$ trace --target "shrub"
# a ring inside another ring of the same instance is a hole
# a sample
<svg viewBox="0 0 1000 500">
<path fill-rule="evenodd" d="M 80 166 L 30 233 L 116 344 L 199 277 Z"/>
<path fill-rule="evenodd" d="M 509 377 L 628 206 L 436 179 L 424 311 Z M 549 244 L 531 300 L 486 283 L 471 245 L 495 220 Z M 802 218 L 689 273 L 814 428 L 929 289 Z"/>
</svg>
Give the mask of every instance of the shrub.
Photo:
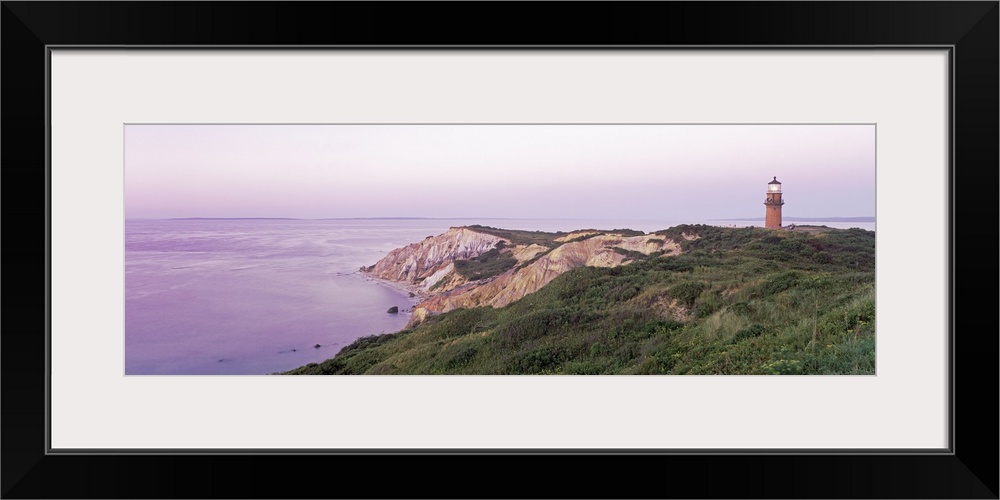
<svg viewBox="0 0 1000 500">
<path fill-rule="evenodd" d="M 610 302 L 623 302 L 638 295 L 641 290 L 640 286 L 637 284 L 621 284 L 610 290 L 604 295 Z"/>
<path fill-rule="evenodd" d="M 536 374 L 550 369 L 563 362 L 566 358 L 565 354 L 562 350 L 552 347 L 547 346 L 526 353 L 518 358 L 516 363 L 519 373 Z"/>
<path fill-rule="evenodd" d="M 697 307 L 696 316 L 699 318 L 705 318 L 719 310 L 723 307 L 723 301 L 718 291 L 713 291 L 711 292 L 703 293 L 701 296 L 701 301 L 697 303 Z"/>
<path fill-rule="evenodd" d="M 766 333 L 767 329 L 763 326 L 759 324 L 753 324 L 746 328 L 740 330 L 735 333 L 733 337 L 734 342 L 735 341 L 745 340 L 744 339 L 757 337 Z"/>
<path fill-rule="evenodd" d="M 434 329 L 437 334 L 434 338 L 442 339 L 484 331 L 488 329 L 495 315 L 495 311 L 491 308 L 461 308 L 433 317 L 439 326 Z"/>
<path fill-rule="evenodd" d="M 664 334 L 683 328 L 684 323 L 672 320 L 655 320 L 647 323 L 643 326 L 642 331 L 648 334 Z"/>
<path fill-rule="evenodd" d="M 444 349 L 440 355 L 444 369 L 450 371 L 465 365 L 469 363 L 474 358 L 478 351 L 470 342 L 460 342 L 449 346 Z"/>
<path fill-rule="evenodd" d="M 511 252 L 504 252 L 502 241 L 498 246 L 484 253 L 473 259 L 454 261 L 455 272 L 469 280 L 479 280 L 488 278 L 499 275 L 516 266 L 518 262 L 513 256 Z"/>
<path fill-rule="evenodd" d="M 812 258 L 813 261 L 820 264 L 830 264 L 833 260 L 831 254 L 825 251 L 819 251 L 813 255 Z"/>
<path fill-rule="evenodd" d="M 743 317 L 749 317 L 753 312 L 752 308 L 748 303 L 744 302 L 739 302 L 733 304 L 729 306 L 729 310 L 734 314 Z"/>
<path fill-rule="evenodd" d="M 682 304 L 688 307 L 692 307 L 697 299 L 705 288 L 705 284 L 698 282 L 685 282 L 674 286 L 669 289 L 668 292 L 670 296 L 676 299 Z"/>
<path fill-rule="evenodd" d="M 648 259 L 651 256 L 640 252 L 626 249 L 618 247 L 613 247 L 612 250 L 617 253 L 623 256 L 628 260 L 637 261 Z"/>
<path fill-rule="evenodd" d="M 593 358 L 604 354 L 607 350 L 606 346 L 600 343 L 596 343 L 590 346 L 590 354 Z"/>
<path fill-rule="evenodd" d="M 582 361 L 566 362 L 561 368 L 563 373 L 574 375 L 597 375 L 603 373 L 604 369 L 600 366 L 593 363 Z"/>
<path fill-rule="evenodd" d="M 762 370 L 765 374 L 790 375 L 800 374 L 804 373 L 802 362 L 796 359 L 779 359 L 763 365 Z"/>
<path fill-rule="evenodd" d="M 506 322 L 506 325 L 500 328 L 496 336 L 504 345 L 512 346 L 521 344 L 528 340 L 544 337 L 557 328 L 567 323 L 567 318 L 564 312 L 553 310 L 542 310 L 516 317 Z"/>
<path fill-rule="evenodd" d="M 777 275 L 771 278 L 759 287 L 755 296 L 758 297 L 764 297 L 774 295 L 784 291 L 796 285 L 799 281 L 800 273 L 793 271 L 789 271 Z"/>
</svg>

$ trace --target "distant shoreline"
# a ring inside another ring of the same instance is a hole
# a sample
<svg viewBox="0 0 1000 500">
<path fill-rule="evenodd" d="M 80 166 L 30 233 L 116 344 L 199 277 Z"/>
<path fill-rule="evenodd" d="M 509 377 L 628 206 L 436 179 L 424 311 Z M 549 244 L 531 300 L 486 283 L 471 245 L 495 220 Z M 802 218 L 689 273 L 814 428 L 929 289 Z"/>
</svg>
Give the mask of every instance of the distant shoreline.
<svg viewBox="0 0 1000 500">
<path fill-rule="evenodd" d="M 313 218 L 273 217 L 176 217 L 174 218 L 147 218 L 125 219 L 128 220 L 174 220 L 178 221 L 199 220 L 300 220 L 313 221 L 336 220 L 469 220 L 473 219 L 478 220 L 525 220 L 521 218 L 489 217 L 343 217 Z M 566 219 L 555 218 L 551 219 L 537 219 L 540 220 L 579 220 L 577 219 Z"/>
<path fill-rule="evenodd" d="M 301 220 L 303 219 L 291 218 L 269 217 L 234 217 L 230 218 L 216 217 L 186 217 L 184 218 L 151 219 L 132 219 L 135 220 Z"/>
<path fill-rule="evenodd" d="M 536 218 L 498 217 L 337 217 L 315 218 L 277 217 L 174 217 L 172 218 L 144 218 L 126 219 L 126 221 L 141 221 L 158 220 L 181 221 L 199 221 L 228 220 L 241 221 L 264 220 L 292 220 L 313 221 L 350 220 L 485 220 L 588 220 L 591 219 L 562 218 Z M 877 220 L 874 216 L 854 217 L 787 217 L 781 218 L 785 221 L 796 222 L 864 222 L 873 223 Z M 764 217 L 724 218 L 703 219 L 709 222 L 730 221 L 739 221 L 756 222 L 765 221 Z"/>
<path fill-rule="evenodd" d="M 870 217 L 782 217 L 782 221 L 801 222 L 867 222 L 872 223 L 876 222 L 876 217 Z M 713 219 L 706 219 L 711 222 L 724 221 L 764 221 L 765 217 L 757 217 L 753 218 L 735 218 Z"/>
</svg>

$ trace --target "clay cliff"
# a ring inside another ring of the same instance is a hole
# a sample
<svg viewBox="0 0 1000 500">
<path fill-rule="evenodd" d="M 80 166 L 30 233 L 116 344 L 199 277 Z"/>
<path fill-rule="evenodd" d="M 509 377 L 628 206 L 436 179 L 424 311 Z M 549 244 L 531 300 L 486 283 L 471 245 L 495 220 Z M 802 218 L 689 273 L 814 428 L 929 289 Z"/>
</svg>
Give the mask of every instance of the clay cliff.
<svg viewBox="0 0 1000 500">
<path fill-rule="evenodd" d="M 446 270 L 456 260 L 466 260 L 474 258 L 494 248 L 501 242 L 509 245 L 509 241 L 499 237 L 474 231 L 464 227 L 453 227 L 441 235 L 429 237 L 418 243 L 414 243 L 391 251 L 374 265 L 362 270 L 380 279 L 404 282 L 411 284 L 422 284 L 426 290 L 451 271 Z"/>
<path fill-rule="evenodd" d="M 510 270 L 485 283 L 472 283 L 435 295 L 418 305 L 432 313 L 444 312 L 458 308 L 485 306 L 502 307 L 540 289 L 562 273 L 581 266 L 612 267 L 631 262 L 626 256 L 614 249 L 632 250 L 648 255 L 654 252 L 663 251 L 667 254 L 679 253 L 679 247 L 675 242 L 643 236 L 625 237 L 614 235 L 601 235 L 559 246 L 537 260 L 523 267 Z"/>
<path fill-rule="evenodd" d="M 411 324 L 421 322 L 430 314 L 446 312 L 454 309 L 485 306 L 502 307 L 538 290 L 563 273 L 582 266 L 612 267 L 630 263 L 629 253 L 674 255 L 680 252 L 680 247 L 676 242 L 658 235 L 626 236 L 612 232 L 584 231 L 553 239 L 550 247 L 535 243 L 515 245 L 511 240 L 459 226 L 437 236 L 392 251 L 374 265 L 362 270 L 376 277 L 422 287 L 426 298 L 416 306 Z M 517 265 L 495 276 L 477 280 L 469 280 L 456 271 L 455 261 L 474 259 L 495 249 L 508 254 L 517 260 Z"/>
</svg>

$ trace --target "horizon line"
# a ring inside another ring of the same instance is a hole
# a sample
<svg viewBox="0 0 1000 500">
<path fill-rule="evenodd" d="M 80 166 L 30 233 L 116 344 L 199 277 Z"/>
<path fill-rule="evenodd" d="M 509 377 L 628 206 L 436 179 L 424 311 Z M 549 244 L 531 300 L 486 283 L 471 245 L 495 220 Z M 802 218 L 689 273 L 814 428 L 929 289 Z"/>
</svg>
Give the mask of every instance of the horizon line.
<svg viewBox="0 0 1000 500">
<path fill-rule="evenodd" d="M 647 219 L 623 217 L 607 218 L 553 217 L 485 217 L 469 216 L 447 217 L 395 216 L 367 217 L 270 217 L 262 216 L 228 217 L 196 216 L 194 217 L 147 217 L 125 218 L 125 220 L 175 220 L 179 221 L 188 220 L 313 220 L 317 221 L 322 220 L 467 220 L 471 219 L 480 220 L 602 220 L 617 221 L 624 220 L 647 221 L 652 222 L 671 219 Z M 862 222 L 875 222 L 876 216 L 837 216 L 815 217 L 784 216 L 782 220 L 794 221 Z M 719 218 L 702 219 L 709 222 L 724 221 L 763 221 L 765 217 L 727 217 Z"/>
</svg>

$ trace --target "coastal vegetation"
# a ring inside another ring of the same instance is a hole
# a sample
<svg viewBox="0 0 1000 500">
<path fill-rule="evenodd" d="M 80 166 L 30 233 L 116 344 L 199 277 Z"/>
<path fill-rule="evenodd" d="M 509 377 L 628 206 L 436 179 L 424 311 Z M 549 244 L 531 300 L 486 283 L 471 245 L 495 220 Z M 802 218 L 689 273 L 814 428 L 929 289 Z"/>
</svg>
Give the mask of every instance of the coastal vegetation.
<svg viewBox="0 0 1000 500">
<path fill-rule="evenodd" d="M 556 240 L 567 235 L 569 233 L 559 232 L 554 233 L 539 231 L 532 231 L 501 229 L 487 226 L 477 225 L 471 225 L 467 227 L 474 231 L 495 236 L 506 239 L 517 245 L 526 245 L 537 244 L 551 248 L 559 245 Z"/>
<path fill-rule="evenodd" d="M 875 232 L 858 229 L 839 230 L 818 226 L 800 226 L 792 230 L 681 225 L 648 235 L 651 240 L 672 240 L 682 247 L 680 255 L 626 251 L 629 263 L 613 267 L 581 267 L 569 270 L 539 289 L 503 307 L 470 307 L 429 316 L 424 322 L 395 333 L 363 337 L 342 349 L 334 358 L 293 369 L 286 374 L 875 374 Z M 502 245 L 473 259 L 455 262 L 456 272 L 471 281 L 497 275 L 518 264 Z M 528 232 L 469 226 L 520 245 L 539 244 L 554 250 L 574 233 Z M 637 236 L 644 232 L 617 230 L 596 232 Z M 594 236 L 583 231 L 577 239 Z"/>
<path fill-rule="evenodd" d="M 468 280 L 480 280 L 498 275 L 516 266 L 518 263 L 517 259 L 513 257 L 510 251 L 504 251 L 506 245 L 501 241 L 496 247 L 472 259 L 462 259 L 454 261 L 455 271 L 464 278 Z"/>
</svg>

